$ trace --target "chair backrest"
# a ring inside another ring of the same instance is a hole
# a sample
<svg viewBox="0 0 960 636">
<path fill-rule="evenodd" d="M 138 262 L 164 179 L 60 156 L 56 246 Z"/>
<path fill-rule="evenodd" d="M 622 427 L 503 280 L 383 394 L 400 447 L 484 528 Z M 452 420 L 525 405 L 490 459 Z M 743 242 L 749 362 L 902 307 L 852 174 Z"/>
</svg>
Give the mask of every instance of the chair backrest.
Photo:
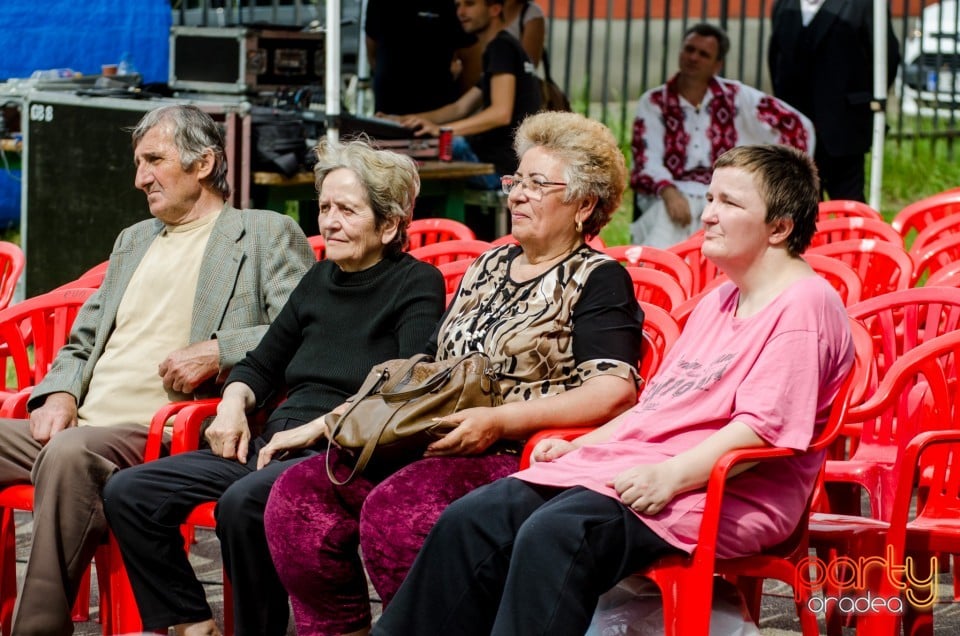
<svg viewBox="0 0 960 636">
<path fill-rule="evenodd" d="M 927 279 L 924 285 L 926 287 L 940 286 L 960 288 L 960 262 L 944 267 L 931 274 Z"/>
<path fill-rule="evenodd" d="M 848 308 L 849 316 L 862 322 L 873 338 L 879 379 L 883 379 L 894 363 L 908 351 L 936 337 L 960 328 L 960 289 L 922 287 L 895 291 L 862 301 Z"/>
<path fill-rule="evenodd" d="M 960 289 L 933 287 L 923 287 L 898 291 L 861 302 L 848 309 L 850 316 L 860 321 L 870 333 L 873 341 L 878 386 L 867 392 L 868 402 L 873 402 L 876 395 L 888 389 L 888 379 L 903 359 L 910 357 L 912 351 L 933 340 L 960 330 Z M 918 380 L 910 383 L 903 395 L 889 397 L 885 407 L 878 410 L 875 417 L 862 419 L 862 431 L 853 457 L 858 460 L 893 462 L 899 451 L 920 428 L 931 424 L 920 420 L 930 398 L 923 383 Z M 855 408 L 850 415 L 859 413 Z"/>
<path fill-rule="evenodd" d="M 409 251 L 410 255 L 418 259 L 436 266 L 453 261 L 465 259 L 472 260 L 491 248 L 491 244 L 485 241 L 475 240 L 449 240 L 422 246 Z"/>
<path fill-rule="evenodd" d="M 85 288 L 98 289 L 102 284 L 105 277 L 105 272 L 98 272 L 100 273 L 86 274 L 82 275 L 81 277 L 66 283 L 54 289 L 56 290 L 61 290 L 75 288 Z"/>
<path fill-rule="evenodd" d="M 818 216 L 817 223 L 830 219 L 852 217 L 869 218 L 879 220 L 883 219 L 882 215 L 876 210 L 865 203 L 859 201 L 845 200 L 820 201 L 818 208 Z"/>
<path fill-rule="evenodd" d="M 607 246 L 603 250 L 606 254 L 626 265 L 650 268 L 670 274 L 680 285 L 686 295 L 691 295 L 693 286 L 693 275 L 687 263 L 678 255 L 669 251 L 651 246 L 635 245 L 620 245 L 618 246 Z"/>
<path fill-rule="evenodd" d="M 916 284 L 926 275 L 930 275 L 944 268 L 952 268 L 960 263 L 960 234 L 949 234 L 927 245 L 913 258 L 915 262 L 912 280 L 912 284 Z"/>
<path fill-rule="evenodd" d="M 315 255 L 317 261 L 324 260 L 325 256 L 325 241 L 321 235 L 314 235 L 306 237 Z"/>
<path fill-rule="evenodd" d="M 643 335 L 644 343 L 644 348 L 641 354 L 638 369 L 644 383 L 641 387 L 641 392 L 646 383 L 658 370 L 666 354 L 680 336 L 680 328 L 670 314 L 661 308 L 644 301 L 638 301 L 641 309 L 644 313 Z"/>
<path fill-rule="evenodd" d="M 446 305 L 449 306 L 455 295 L 465 272 L 473 262 L 473 259 L 462 259 L 443 263 L 436 266 L 440 271 L 444 277 L 446 296 Z"/>
<path fill-rule="evenodd" d="M 903 451 L 914 437 L 922 432 L 934 430 L 957 430 L 960 426 L 960 411 L 957 407 L 958 362 L 960 358 L 960 331 L 954 331 L 934 338 L 907 352 L 893 363 L 872 396 L 865 402 L 850 409 L 849 415 L 852 421 L 863 421 L 863 427 L 860 442 L 853 454 L 853 460 L 879 462 L 896 467 L 903 458 Z M 889 519 L 892 506 L 889 499 L 878 507 L 877 514 L 881 519 Z M 889 497 L 900 487 L 894 480 Z"/>
<path fill-rule="evenodd" d="M 667 248 L 668 251 L 681 257 L 691 270 L 693 277 L 691 296 L 695 296 L 706 288 L 710 282 L 720 274 L 719 270 L 710 260 L 703 256 L 701 249 L 704 240 L 702 232 L 699 232 L 687 240 Z"/>
<path fill-rule="evenodd" d="M 50 292 L 31 298 L 0 311 L 0 358 L 3 362 L 3 368 L 8 371 L 11 363 L 16 376 L 17 390 L 35 385 L 46 375 L 59 350 L 67 341 L 78 310 L 96 290 L 88 288 L 69 288 Z"/>
<path fill-rule="evenodd" d="M 852 268 L 861 280 L 862 286 L 861 298 L 866 299 L 888 292 L 907 288 L 911 285 L 914 262 L 904 248 L 886 241 L 879 241 L 875 239 L 853 239 L 809 248 L 808 253 L 829 256 L 840 260 Z"/>
<path fill-rule="evenodd" d="M 90 275 L 105 274 L 108 268 L 109 264 L 109 260 L 105 260 L 95 265 L 84 272 L 80 277 L 85 277 Z"/>
<path fill-rule="evenodd" d="M 21 248 L 16 244 L 5 241 L 0 241 L 0 309 L 7 307 L 13 298 L 17 283 L 25 267 L 25 256 Z"/>
<path fill-rule="evenodd" d="M 443 218 L 423 218 L 412 220 L 407 231 L 409 240 L 408 251 L 425 245 L 450 240 L 472 240 L 476 239 L 474 232 L 466 225 L 453 219 Z"/>
<path fill-rule="evenodd" d="M 946 191 L 920 200 L 906 206 L 897 213 L 891 223 L 892 227 L 903 237 L 906 245 L 908 237 L 914 232 L 919 233 L 929 225 L 938 220 L 960 211 L 960 191 Z"/>
<path fill-rule="evenodd" d="M 818 254 L 811 254 L 807 253 L 802 256 L 814 271 L 828 281 L 838 292 L 845 306 L 850 306 L 860 301 L 862 293 L 862 283 L 854 270 L 843 262 L 834 258 Z"/>
<path fill-rule="evenodd" d="M 634 293 L 638 301 L 643 301 L 660 307 L 669 313 L 687 299 L 687 295 L 677 281 L 668 274 L 651 268 L 631 266 L 625 266 L 627 271 L 631 278 L 634 288 Z"/>
<path fill-rule="evenodd" d="M 844 217 L 822 220 L 818 220 L 815 231 L 811 239 L 810 247 L 852 239 L 874 239 L 887 241 L 903 247 L 903 238 L 886 221 L 864 217 Z"/>
<path fill-rule="evenodd" d="M 915 262 L 927 246 L 938 240 L 950 235 L 956 234 L 960 234 L 960 214 L 954 214 L 938 220 L 927 226 L 923 230 L 918 233 L 911 246 L 909 252 L 914 258 Z"/>
</svg>

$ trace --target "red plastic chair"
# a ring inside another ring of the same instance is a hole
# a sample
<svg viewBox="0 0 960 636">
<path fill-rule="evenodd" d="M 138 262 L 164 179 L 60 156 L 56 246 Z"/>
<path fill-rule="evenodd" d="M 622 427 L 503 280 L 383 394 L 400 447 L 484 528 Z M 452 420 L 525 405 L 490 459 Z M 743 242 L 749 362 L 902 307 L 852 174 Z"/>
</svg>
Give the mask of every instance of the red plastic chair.
<svg viewBox="0 0 960 636">
<path fill-rule="evenodd" d="M 461 280 L 466 271 L 473 262 L 473 259 L 463 259 L 440 264 L 437 267 L 443 275 L 446 289 L 446 305 L 449 306 L 456 294 Z"/>
<path fill-rule="evenodd" d="M 7 307 L 13 298 L 17 283 L 25 267 L 25 256 L 20 247 L 13 243 L 5 241 L 0 241 L 0 309 Z"/>
<path fill-rule="evenodd" d="M 6 398 L 0 411 L 0 417 L 25 419 L 28 390 L 46 375 L 61 347 L 66 343 L 77 312 L 89 296 L 95 293 L 95 289 L 75 288 L 67 290 L 54 291 L 29 299 L 0 311 L 0 343 L 4 372 L 4 393 Z M 14 516 L 15 510 L 33 510 L 33 487 L 27 483 L 0 488 L 0 617 L 0 629 L 6 634 L 10 632 L 17 592 L 16 581 L 16 542 Z M 73 612 L 75 620 L 86 620 L 89 603 L 89 583 L 84 581 Z M 16 378 L 16 386 L 6 386 L 7 372 L 11 367 Z"/>
<path fill-rule="evenodd" d="M 907 206 L 898 212 L 891 223 L 892 227 L 903 237 L 905 245 L 911 233 L 918 233 L 934 222 L 960 211 L 960 191 L 947 191 L 923 199 Z"/>
<path fill-rule="evenodd" d="M 920 387 L 911 394 L 904 394 L 897 410 L 889 410 L 881 418 L 865 419 L 858 409 L 851 410 L 843 433 L 858 440 L 850 459 L 826 461 L 824 476 L 825 482 L 856 485 L 865 490 L 869 499 L 871 517 L 884 520 L 890 518 L 894 494 L 898 486 L 895 473 L 896 463 L 903 448 L 916 433 L 917 414 L 929 405 L 924 389 Z M 847 309 L 851 317 L 861 322 L 871 334 L 874 345 L 877 380 L 882 385 L 899 360 L 923 344 L 960 328 L 960 290 L 945 288 L 912 288 L 870 299 Z M 852 501 L 833 506 L 837 511 L 845 513 L 859 510 L 859 492 Z"/>
<path fill-rule="evenodd" d="M 885 293 L 910 287 L 914 266 L 913 261 L 903 247 L 888 242 L 871 239 L 855 239 L 817 246 L 809 249 L 808 254 L 819 254 L 839 259 L 850 267 L 856 272 L 862 283 L 862 298 L 867 299 Z"/>
<path fill-rule="evenodd" d="M 98 574 L 105 563 L 106 576 L 101 578 L 100 588 L 102 596 L 105 589 L 108 596 L 108 604 L 101 603 L 101 611 L 109 617 L 111 632 L 104 625 L 104 634 L 121 634 L 138 633 L 142 631 L 142 622 L 133 592 L 122 561 L 122 554 L 116 541 L 111 535 L 107 544 L 101 548 L 96 557 Z M 219 398 L 168 404 L 154 419 L 154 426 L 161 426 L 159 422 L 167 423 L 173 416 L 173 431 L 169 454 L 195 450 L 199 447 L 201 426 L 206 419 L 215 415 Z M 215 528 L 214 509 L 217 502 L 207 502 L 196 507 L 188 516 L 183 527 L 185 549 L 189 549 L 192 539 L 194 527 Z M 233 634 L 232 590 L 225 571 L 223 571 L 223 586 L 224 635 L 229 636 Z M 148 459 L 155 459 L 148 446 Z"/>
<path fill-rule="evenodd" d="M 638 393 L 641 393 L 648 380 L 655 375 L 667 353 L 679 337 L 680 329 L 669 313 L 658 307 L 642 301 L 638 301 L 644 315 L 643 333 L 644 347 L 639 361 L 638 368 L 642 382 Z M 574 439 L 592 430 L 594 427 L 545 428 L 536 433 L 527 441 L 521 454 L 520 469 L 529 467 L 532 450 L 541 439 L 559 437 L 566 439 Z"/>
<path fill-rule="evenodd" d="M 903 239 L 889 224 L 882 220 L 864 217 L 845 217 L 823 220 L 819 220 L 811 240 L 810 247 L 852 239 L 876 239 L 890 242 L 898 246 L 903 246 Z"/>
<path fill-rule="evenodd" d="M 324 260 L 325 256 L 325 241 L 321 235 L 314 235 L 312 236 L 308 236 L 307 239 L 315 255 L 317 261 Z"/>
<path fill-rule="evenodd" d="M 626 266 L 627 271 L 633 283 L 635 295 L 638 301 L 643 301 L 657 306 L 669 312 L 685 301 L 687 297 L 683 289 L 677 281 L 668 274 L 648 267 Z"/>
<path fill-rule="evenodd" d="M 478 240 L 450 240 L 426 245 L 409 251 L 410 255 L 418 259 L 436 266 L 453 261 L 465 259 L 472 260 L 491 248 L 491 244 L 487 242 Z"/>
<path fill-rule="evenodd" d="M 875 219 L 876 220 L 883 220 L 882 215 L 876 210 L 865 203 L 859 201 L 845 200 L 820 201 L 818 208 L 818 216 L 817 223 L 819 227 L 820 222 L 830 219 L 854 217 Z"/>
<path fill-rule="evenodd" d="M 928 276 L 944 268 L 954 268 L 960 264 L 960 234 L 950 234 L 923 247 L 915 256 L 915 265 L 911 284 L 917 284 L 924 276 Z"/>
<path fill-rule="evenodd" d="M 908 352 L 895 363 L 874 394 L 867 402 L 850 410 L 850 416 L 866 421 L 891 419 L 892 412 L 911 431 L 905 431 L 904 441 L 891 461 L 891 481 L 901 486 L 894 491 L 892 505 L 887 506 L 887 516 L 882 518 L 814 513 L 810 519 L 811 541 L 820 548 L 831 548 L 830 558 L 840 555 L 856 560 L 873 556 L 890 558 L 895 565 L 902 565 L 909 554 L 915 557 L 913 571 L 922 576 L 930 575 L 921 566 L 934 553 L 960 553 L 960 464 L 960 455 L 955 448 L 948 454 L 946 448 L 930 449 L 935 444 L 955 445 L 960 439 L 960 409 L 957 402 L 957 362 L 960 355 L 960 332 L 953 332 L 933 339 Z M 857 634 L 899 634 L 899 616 L 887 613 L 865 613 L 857 616 Z M 886 574 L 891 571 L 884 567 L 867 580 L 867 589 L 876 598 L 898 598 L 902 591 L 893 588 Z M 908 613 L 908 634 L 931 633 L 932 613 Z M 919 389 L 923 391 L 926 408 L 918 410 L 909 402 Z M 828 593 L 838 596 L 851 590 L 839 590 L 834 586 Z M 916 498 L 917 515 L 913 521 L 908 520 Z M 828 615 L 828 627 L 837 628 L 836 622 Z M 921 491 L 913 487 L 918 483 L 923 484 Z"/>
<path fill-rule="evenodd" d="M 425 245 L 450 240 L 475 240 L 476 236 L 472 230 L 464 224 L 453 219 L 443 218 L 424 218 L 412 220 L 407 231 L 409 239 L 408 251 Z"/>
<path fill-rule="evenodd" d="M 618 246 L 608 246 L 602 250 L 610 256 L 625 265 L 651 268 L 671 275 L 680 285 L 687 297 L 691 296 L 693 285 L 693 274 L 685 261 L 676 254 L 663 249 L 640 245 L 622 245 Z"/>
<path fill-rule="evenodd" d="M 803 257 L 814 271 L 825 279 L 836 289 L 844 304 L 848 307 L 860 301 L 862 292 L 862 283 L 854 270 L 838 259 L 817 254 L 803 254 Z"/>
<path fill-rule="evenodd" d="M 109 260 L 101 262 L 85 271 L 80 277 L 84 277 L 92 275 L 105 274 L 108 268 L 109 264 Z"/>
<path fill-rule="evenodd" d="M 926 247 L 938 240 L 948 236 L 960 233 L 960 214 L 955 214 L 936 221 L 926 227 L 918 233 L 911 246 L 909 252 L 916 262 Z"/>
<path fill-rule="evenodd" d="M 667 248 L 668 251 L 681 257 L 690 269 L 693 275 L 693 281 L 690 297 L 695 296 L 706 289 L 713 280 L 722 273 L 717 268 L 710 260 L 703 256 L 701 249 L 704 240 L 702 232 L 699 232 L 687 240 Z"/>
</svg>

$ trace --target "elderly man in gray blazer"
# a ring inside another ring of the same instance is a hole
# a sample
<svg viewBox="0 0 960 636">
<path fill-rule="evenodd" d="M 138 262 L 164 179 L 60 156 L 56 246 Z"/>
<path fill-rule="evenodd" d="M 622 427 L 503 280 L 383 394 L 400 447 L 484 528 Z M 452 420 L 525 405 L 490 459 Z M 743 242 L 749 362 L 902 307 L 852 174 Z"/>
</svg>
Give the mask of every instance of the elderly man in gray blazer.
<svg viewBox="0 0 960 636">
<path fill-rule="evenodd" d="M 117 470 L 141 463 L 151 415 L 164 403 L 217 394 L 216 384 L 259 340 L 315 258 L 304 235 L 291 218 L 273 212 L 235 209 L 225 202 L 229 194 L 223 138 L 215 121 L 194 106 L 166 106 L 147 113 L 132 133 L 137 187 L 145 192 L 153 218 L 125 229 L 116 240 L 103 284 L 78 313 L 69 342 L 59 353 L 47 377 L 34 389 L 28 404 L 31 419 L 0 421 L 0 486 L 31 482 L 35 485 L 32 546 L 12 631 L 17 634 L 72 634 L 70 611 L 81 577 L 107 529 L 100 496 L 104 483 Z"/>
</svg>

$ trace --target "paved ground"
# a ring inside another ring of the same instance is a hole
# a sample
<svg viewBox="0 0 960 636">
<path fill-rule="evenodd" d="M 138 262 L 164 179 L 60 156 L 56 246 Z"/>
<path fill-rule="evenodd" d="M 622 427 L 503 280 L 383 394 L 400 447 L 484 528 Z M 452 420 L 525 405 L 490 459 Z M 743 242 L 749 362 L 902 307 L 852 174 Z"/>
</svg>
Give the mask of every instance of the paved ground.
<svg viewBox="0 0 960 636">
<path fill-rule="evenodd" d="M 792 600 L 792 591 L 785 585 L 769 581 L 765 588 L 760 635 L 765 636 L 792 636 L 800 633 Z M 192 552 L 191 558 L 200 577 L 205 583 L 210 601 L 219 620 L 222 612 L 222 593 L 219 548 L 215 535 L 210 531 L 198 530 L 197 537 L 198 541 Z M 935 635 L 960 634 L 960 604 L 952 601 L 953 588 L 951 575 L 941 574 L 939 590 L 941 601 L 936 609 Z M 27 513 L 17 513 L 18 533 L 18 569 L 22 575 L 29 545 L 29 535 L 32 519 Z M 95 636 L 101 633 L 97 621 L 97 590 L 94 584 L 91 601 L 90 621 L 75 624 L 77 636 Z M 593 636 L 653 636 L 656 631 L 610 630 Z M 379 612 L 379 603 L 375 602 L 373 608 L 376 616 Z M 287 635 L 294 636 L 295 631 L 291 623 Z M 853 630 L 847 629 L 844 636 L 852 636 Z M 737 636 L 746 636 L 750 632 L 744 631 Z"/>
</svg>

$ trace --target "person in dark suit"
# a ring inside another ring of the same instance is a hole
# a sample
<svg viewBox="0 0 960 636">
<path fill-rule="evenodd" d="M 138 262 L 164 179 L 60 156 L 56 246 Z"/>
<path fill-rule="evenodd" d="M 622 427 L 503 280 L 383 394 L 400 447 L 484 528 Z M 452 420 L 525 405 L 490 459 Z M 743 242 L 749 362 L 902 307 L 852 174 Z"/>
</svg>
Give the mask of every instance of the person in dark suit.
<svg viewBox="0 0 960 636">
<path fill-rule="evenodd" d="M 817 140 L 815 158 L 821 180 L 821 190 L 831 198 L 864 201 L 864 158 L 871 144 L 873 115 L 871 107 L 873 96 L 873 2 L 869 0 L 775 0 L 772 14 L 773 24 L 768 59 L 775 96 L 793 105 L 813 121 Z M 887 86 L 892 85 L 900 59 L 899 42 L 888 25 L 887 38 Z"/>
</svg>

